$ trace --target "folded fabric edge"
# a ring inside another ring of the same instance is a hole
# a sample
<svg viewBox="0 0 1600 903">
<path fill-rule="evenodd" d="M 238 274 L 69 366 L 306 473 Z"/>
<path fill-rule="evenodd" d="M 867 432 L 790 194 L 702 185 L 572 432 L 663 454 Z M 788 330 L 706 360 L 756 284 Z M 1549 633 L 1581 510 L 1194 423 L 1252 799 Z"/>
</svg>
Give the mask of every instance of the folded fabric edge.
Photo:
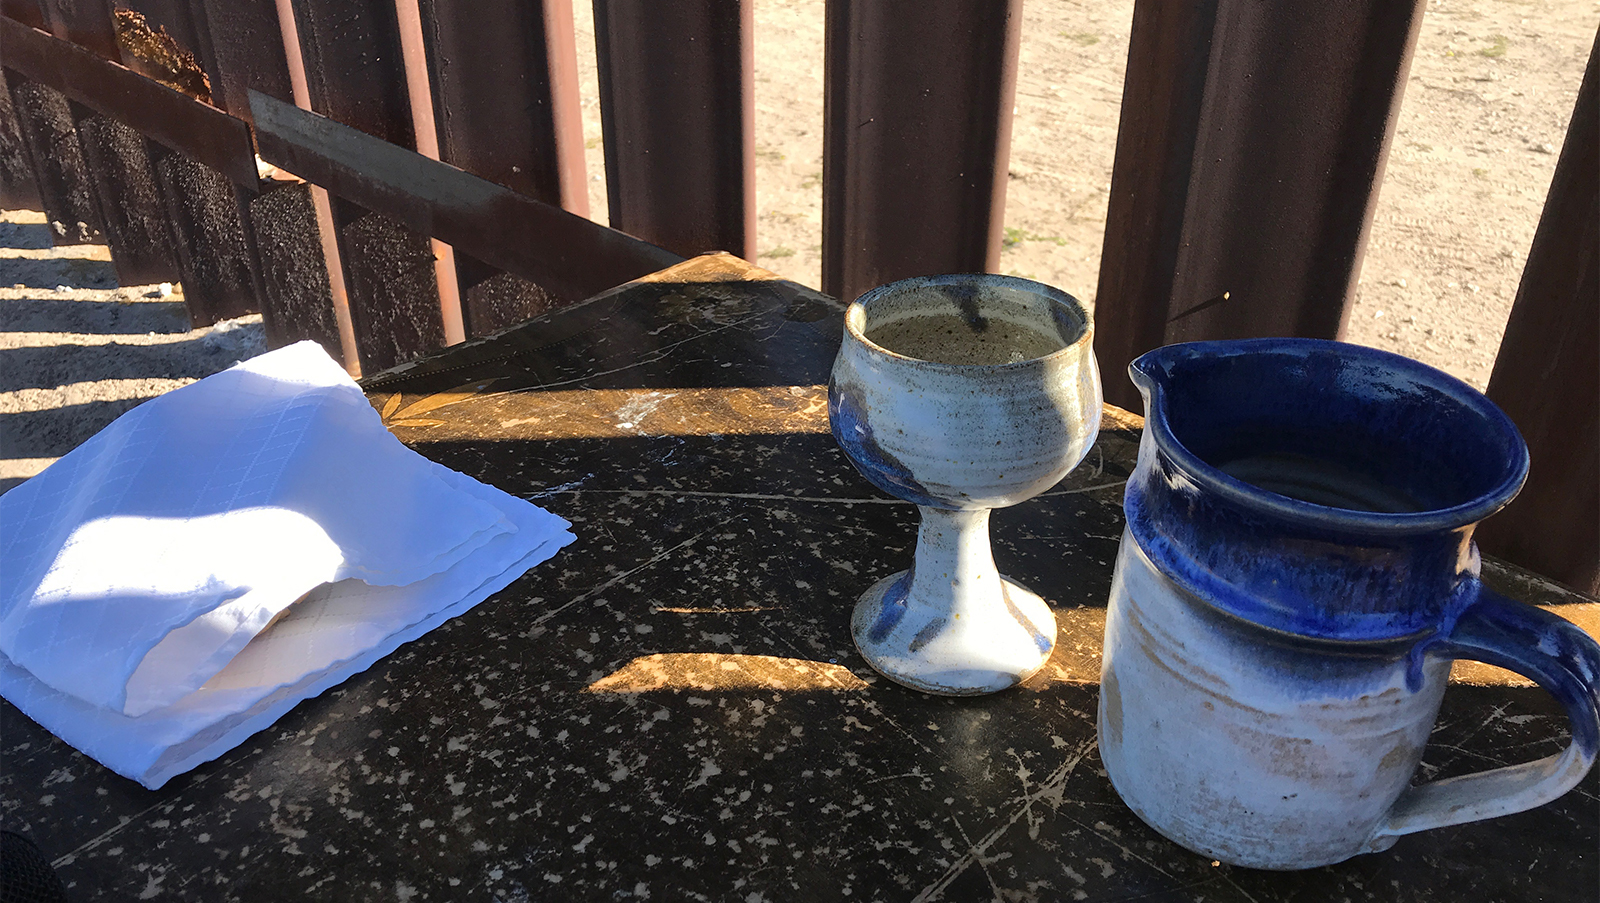
<svg viewBox="0 0 1600 903">
<path fill-rule="evenodd" d="M 301 702 L 315 697 L 363 672 L 405 644 L 419 638 L 449 620 L 467 612 L 509 585 L 532 568 L 547 560 L 572 540 L 569 533 L 565 543 L 558 537 L 545 543 L 501 574 L 483 584 L 463 600 L 393 634 L 365 652 L 307 677 L 297 684 L 282 688 L 250 709 L 232 718 L 222 720 L 161 756 L 142 775 L 125 774 L 149 789 L 158 789 L 173 778 L 219 757 L 273 724 Z M 203 743 L 199 748 L 179 753 L 179 758 L 168 757 L 196 741 Z"/>
<path fill-rule="evenodd" d="M 568 521 L 541 508 L 467 475 L 429 461 L 435 475 L 454 489 L 471 495 L 499 509 L 507 529 L 490 538 L 489 542 L 477 549 L 471 558 L 488 551 L 495 542 L 533 542 L 531 546 L 513 557 L 502 557 L 500 568 L 515 568 L 518 562 L 525 562 L 524 571 L 543 561 L 575 540 Z M 323 668 L 281 684 L 260 686 L 261 695 L 244 703 L 244 711 L 251 711 L 265 700 L 273 698 L 281 688 L 298 686 L 308 677 L 338 667 L 356 656 L 328 663 Z M 467 563 L 465 559 L 446 571 L 405 586 L 366 583 L 374 591 L 414 591 L 448 575 L 450 571 Z M 439 587 L 430 592 L 466 600 L 480 590 L 475 588 L 446 591 Z M 169 746 L 177 746 L 188 743 L 194 734 L 206 731 L 211 725 L 203 724 L 189 733 L 169 740 Z M 417 614 L 417 620 L 393 623 L 391 633 L 405 630 L 413 623 L 427 619 L 432 614 Z M 489 585 L 501 571 L 491 570 L 478 577 L 479 587 Z M 231 665 L 231 659 L 206 679 L 222 673 Z M 281 614 L 289 614 L 293 606 L 289 606 Z M 160 717 L 156 709 L 146 713 Z M 330 581 L 329 586 L 341 581 Z"/>
<path fill-rule="evenodd" d="M 300 702 L 315 696 L 365 670 L 400 647 L 483 602 L 571 542 L 571 534 L 556 534 L 498 575 L 485 581 L 461 600 L 399 630 L 358 655 L 343 660 L 278 689 L 244 711 L 223 718 L 155 754 L 114 764 L 87 752 L 83 753 L 103 766 L 154 791 L 174 777 L 218 757 L 274 723 Z M 81 752 L 90 736 L 83 734 L 85 719 L 115 714 L 49 688 L 4 656 L 0 654 L 0 694 L 39 725 Z"/>
<path fill-rule="evenodd" d="M 300 599 L 328 581 L 312 579 L 293 584 L 257 587 L 236 598 L 199 613 L 191 620 L 170 630 L 139 657 L 118 698 L 107 706 L 116 712 L 134 718 L 170 705 L 197 689 L 218 672 L 275 619 Z M 202 659 L 191 658 L 176 674 L 153 660 L 184 632 L 202 624 L 232 617 L 236 623 L 225 638 L 216 642 Z"/>
</svg>

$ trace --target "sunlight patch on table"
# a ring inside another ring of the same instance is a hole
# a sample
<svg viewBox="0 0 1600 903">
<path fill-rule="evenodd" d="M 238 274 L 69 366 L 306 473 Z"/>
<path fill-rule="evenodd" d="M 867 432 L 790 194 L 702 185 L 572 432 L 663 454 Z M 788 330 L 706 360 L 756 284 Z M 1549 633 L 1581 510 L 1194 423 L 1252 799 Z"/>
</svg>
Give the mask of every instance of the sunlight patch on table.
<svg viewBox="0 0 1600 903">
<path fill-rule="evenodd" d="M 587 686 L 584 692 L 630 694 L 667 690 L 737 691 L 760 690 L 797 691 L 847 691 L 865 689 L 869 684 L 842 665 L 798 659 L 759 655 L 712 653 L 660 653 L 636 658 L 621 668 Z"/>
<path fill-rule="evenodd" d="M 542 390 L 494 393 L 453 390 L 400 406 L 390 398 L 381 406 L 391 413 L 386 422 L 404 440 L 541 440 L 678 436 L 760 435 L 829 432 L 826 385 L 792 386 Z"/>
</svg>

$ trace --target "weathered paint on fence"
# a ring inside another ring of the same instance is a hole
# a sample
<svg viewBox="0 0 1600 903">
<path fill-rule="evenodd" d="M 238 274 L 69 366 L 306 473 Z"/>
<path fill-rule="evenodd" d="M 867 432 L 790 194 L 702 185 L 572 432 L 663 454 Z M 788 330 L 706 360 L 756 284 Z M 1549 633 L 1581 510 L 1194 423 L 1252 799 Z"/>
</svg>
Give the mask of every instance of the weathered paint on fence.
<svg viewBox="0 0 1600 903">
<path fill-rule="evenodd" d="M 847 301 L 874 286 L 916 275 L 994 271 L 999 262 L 1021 18 L 1021 0 L 950 0 L 932 8 L 916 0 L 836 0 L 827 5 L 823 184 L 822 287 L 825 292 Z"/>
<path fill-rule="evenodd" d="M 1510 415 L 1528 441 L 1531 461 L 1528 481 L 1517 501 L 1483 524 L 1478 537 L 1484 551 L 1555 578 L 1590 595 L 1600 595 L 1600 71 L 1600 38 L 1597 34 L 1567 133 L 1488 388 L 1488 396 Z"/>
<path fill-rule="evenodd" d="M 1104 371 L 1106 400 L 1136 409 L 1140 399 L 1126 376 L 1126 364 L 1147 350 L 1175 341 L 1262 336 L 1337 337 L 1355 284 L 1424 0 L 1357 0 L 1347 3 L 1306 4 L 1252 0 L 1138 1 L 1135 9 L 1096 306 L 1097 349 Z"/>
<path fill-rule="evenodd" d="M 595 27 L 611 226 L 684 256 L 722 249 L 752 260 L 755 256 L 753 48 L 753 0 L 683 0 L 668 4 L 639 0 L 595 0 Z"/>
</svg>

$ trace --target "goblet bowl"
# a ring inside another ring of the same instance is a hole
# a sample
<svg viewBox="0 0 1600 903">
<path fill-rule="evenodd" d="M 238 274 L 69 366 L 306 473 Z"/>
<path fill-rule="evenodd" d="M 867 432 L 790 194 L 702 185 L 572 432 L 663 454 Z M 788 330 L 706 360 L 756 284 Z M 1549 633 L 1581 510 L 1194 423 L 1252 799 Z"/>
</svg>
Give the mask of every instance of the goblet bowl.
<svg viewBox="0 0 1600 903">
<path fill-rule="evenodd" d="M 1016 684 L 1044 665 L 1054 645 L 1055 621 L 1043 599 L 997 574 L 988 543 L 989 510 L 1017 504 L 1049 489 L 1081 461 L 1098 433 L 1102 391 L 1092 351 L 1092 324 L 1082 305 L 1064 292 L 1025 279 L 991 275 L 917 277 L 870 290 L 848 308 L 844 341 L 829 382 L 829 409 L 833 434 L 855 467 L 876 486 L 921 508 L 921 524 L 913 569 L 885 578 L 863 596 L 853 616 L 853 637 L 868 662 L 891 679 L 931 692 L 958 696 L 991 692 Z"/>
</svg>

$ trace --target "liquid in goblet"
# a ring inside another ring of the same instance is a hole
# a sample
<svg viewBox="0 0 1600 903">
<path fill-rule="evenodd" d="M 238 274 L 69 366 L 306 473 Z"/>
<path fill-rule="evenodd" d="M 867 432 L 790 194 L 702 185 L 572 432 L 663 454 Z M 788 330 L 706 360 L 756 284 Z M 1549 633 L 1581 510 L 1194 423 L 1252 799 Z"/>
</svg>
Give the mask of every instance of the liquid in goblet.
<svg viewBox="0 0 1600 903">
<path fill-rule="evenodd" d="M 949 275 L 905 280 L 870 290 L 848 308 L 844 340 L 829 383 L 829 410 L 833 434 L 856 468 L 879 488 L 919 506 L 921 519 L 913 566 L 876 582 L 859 600 L 851 620 L 856 647 L 877 671 L 900 683 L 938 695 L 978 695 L 1012 687 L 1043 667 L 1055 645 L 1055 618 L 1041 596 L 998 574 L 989 545 L 990 510 L 1017 504 L 1048 490 L 1081 461 L 1097 435 L 1102 404 L 1099 377 L 1092 351 L 1092 323 L 1082 305 L 1065 292 L 1028 280 L 994 275 Z"/>
</svg>

